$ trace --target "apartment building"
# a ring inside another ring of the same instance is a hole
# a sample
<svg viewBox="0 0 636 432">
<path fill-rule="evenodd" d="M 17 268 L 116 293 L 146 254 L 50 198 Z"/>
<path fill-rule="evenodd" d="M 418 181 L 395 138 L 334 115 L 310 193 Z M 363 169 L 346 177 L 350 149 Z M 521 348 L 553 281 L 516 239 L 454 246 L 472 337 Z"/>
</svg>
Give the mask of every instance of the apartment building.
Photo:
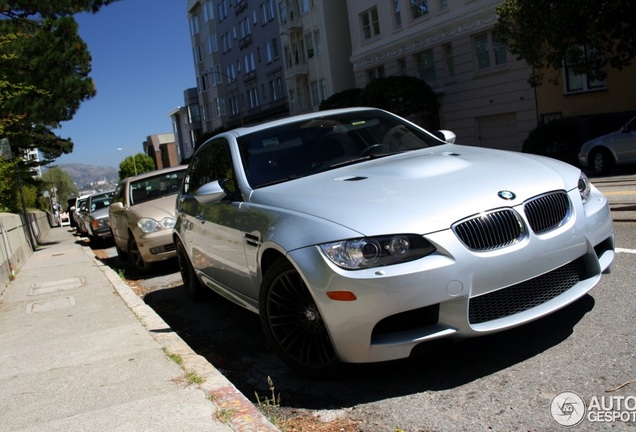
<svg viewBox="0 0 636 432">
<path fill-rule="evenodd" d="M 162 134 L 149 135 L 144 143 L 143 141 L 143 147 L 144 153 L 151 157 L 155 163 L 156 169 L 166 168 L 176 166 L 180 164 L 178 159 L 177 146 L 175 142 L 175 135 L 172 133 L 166 133 Z"/>
<path fill-rule="evenodd" d="M 202 134 L 202 129 L 200 108 L 197 88 L 192 88 L 184 90 L 184 99 L 185 105 L 178 107 L 169 113 L 172 123 L 175 140 L 178 159 L 179 163 L 184 163 L 193 155 L 197 142 Z"/>
<path fill-rule="evenodd" d="M 279 31 L 276 0 L 249 1 L 245 0 L 187 0 L 187 7 L 201 115 L 202 132 L 207 135 L 218 129 L 238 126 L 287 115 L 288 109 Z"/>
<path fill-rule="evenodd" d="M 524 139 L 537 124 L 537 115 L 535 91 L 526 83 L 531 71 L 525 62 L 516 60 L 497 39 L 494 28 L 498 18 L 494 9 L 502 0 L 347 0 L 352 49 L 351 60 L 356 87 L 363 87 L 377 77 L 408 75 L 417 77 L 427 82 L 440 98 L 440 127 L 454 131 L 460 144 L 515 150 L 521 150 Z"/>
<path fill-rule="evenodd" d="M 356 87 L 350 60 L 351 46 L 346 2 L 342 0 L 278 0 L 280 31 L 285 63 L 285 76 L 288 92 L 288 101 L 291 115 L 317 111 L 321 102 L 335 93 Z"/>
</svg>

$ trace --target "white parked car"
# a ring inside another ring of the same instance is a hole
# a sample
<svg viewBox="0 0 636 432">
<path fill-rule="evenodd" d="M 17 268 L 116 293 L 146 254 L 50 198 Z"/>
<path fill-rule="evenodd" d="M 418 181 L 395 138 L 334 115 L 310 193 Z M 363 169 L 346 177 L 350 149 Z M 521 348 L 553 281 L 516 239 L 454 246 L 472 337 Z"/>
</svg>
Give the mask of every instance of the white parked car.
<svg viewBox="0 0 636 432">
<path fill-rule="evenodd" d="M 608 173 L 617 166 L 636 165 L 636 116 L 630 120 L 617 131 L 595 138 L 583 144 L 578 155 L 579 162 L 581 166 L 590 168 L 596 175 L 604 175 Z"/>
<path fill-rule="evenodd" d="M 358 108 L 319 112 L 222 133 L 203 144 L 193 156 L 177 199 L 174 239 L 184 284 L 190 296 L 197 300 L 206 286 L 259 315 L 268 342 L 288 366 L 304 372 L 328 373 L 341 362 L 376 362 L 408 357 L 415 346 L 438 338 L 482 335 L 514 327 L 550 314 L 584 296 L 612 266 L 614 255 L 613 225 L 607 201 L 579 169 L 556 160 L 533 155 L 456 145 L 441 140 L 437 135 L 453 141 L 451 132 L 432 133 L 383 110 Z"/>
</svg>

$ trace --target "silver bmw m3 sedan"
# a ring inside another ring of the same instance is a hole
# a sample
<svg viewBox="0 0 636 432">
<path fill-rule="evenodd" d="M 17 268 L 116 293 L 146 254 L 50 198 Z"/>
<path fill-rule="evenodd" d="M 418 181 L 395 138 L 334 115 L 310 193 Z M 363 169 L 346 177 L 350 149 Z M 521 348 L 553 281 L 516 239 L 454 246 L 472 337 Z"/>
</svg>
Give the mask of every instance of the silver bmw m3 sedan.
<svg viewBox="0 0 636 432">
<path fill-rule="evenodd" d="M 511 328 L 550 314 L 582 297 L 598 283 L 603 272 L 610 272 L 614 258 L 613 225 L 607 201 L 578 168 L 544 157 L 454 144 L 455 137 L 449 130 L 431 133 L 396 115 L 375 108 L 353 108 L 313 113 L 222 133 L 205 142 L 192 157 L 176 202 L 177 221 L 173 232 L 181 274 L 188 294 L 198 300 L 207 288 L 258 314 L 268 343 L 288 366 L 301 372 L 328 373 L 343 363 L 377 362 L 408 357 L 415 346 L 438 338 L 476 336 Z"/>
</svg>

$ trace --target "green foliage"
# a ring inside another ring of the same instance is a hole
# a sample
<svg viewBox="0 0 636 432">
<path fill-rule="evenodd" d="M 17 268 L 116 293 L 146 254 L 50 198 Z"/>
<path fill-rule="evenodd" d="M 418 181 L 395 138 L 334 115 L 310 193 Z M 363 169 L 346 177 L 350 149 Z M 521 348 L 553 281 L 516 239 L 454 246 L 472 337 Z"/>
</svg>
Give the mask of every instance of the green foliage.
<svg viewBox="0 0 636 432">
<path fill-rule="evenodd" d="M 636 2 L 629 0 L 615 0 L 601 3 L 591 0 L 506 0 L 496 8 L 500 20 L 496 27 L 499 38 L 504 42 L 511 53 L 528 62 L 535 70 L 529 80 L 531 84 L 538 85 L 543 82 L 545 69 L 561 70 L 564 57 L 577 66 L 573 70 L 578 74 L 587 74 L 590 78 L 605 79 L 608 67 L 620 70 L 629 65 L 636 56 Z M 585 52 L 574 47 L 585 46 L 589 52 L 599 54 L 585 56 Z M 550 80 L 558 80 L 560 73 Z"/>
<path fill-rule="evenodd" d="M 57 167 L 52 167 L 43 172 L 42 177 L 42 188 L 52 194 L 51 190 L 55 187 L 56 193 L 57 201 L 62 207 L 66 207 L 68 199 L 78 195 L 78 190 L 71 176 L 65 171 Z"/>
<path fill-rule="evenodd" d="M 156 169 L 154 160 L 149 156 L 144 153 L 139 153 L 127 157 L 119 164 L 119 172 L 118 172 L 120 181 L 134 175 L 152 171 Z"/>
<path fill-rule="evenodd" d="M 334 94 L 327 99 L 322 101 L 319 108 L 320 110 L 324 110 L 342 108 L 360 106 L 365 105 L 362 101 L 362 89 L 357 88 L 353 88 Z"/>
<path fill-rule="evenodd" d="M 78 33 L 78 26 L 72 15 L 81 12 L 96 12 L 103 6 L 116 0 L 86 0 L 81 2 L 70 0 L 0 0 L 0 99 L 0 131 L 9 141 L 16 155 L 31 147 L 39 147 L 45 159 L 54 159 L 73 150 L 73 142 L 69 139 L 56 136 L 52 130 L 59 127 L 60 122 L 70 120 L 74 115 L 82 102 L 94 96 L 96 92 L 93 82 L 89 75 L 91 68 L 91 57 L 86 45 Z"/>
<path fill-rule="evenodd" d="M 26 209 L 40 208 L 38 198 L 39 184 L 39 180 L 32 178 L 27 166 L 18 158 L 11 160 L 0 158 L 0 211 L 4 212 L 19 213 L 23 212 L 22 201 L 23 197 Z M 20 170 L 20 181 L 18 184 L 18 170 Z"/>
<path fill-rule="evenodd" d="M 523 144 L 522 152 L 547 156 L 567 162 L 574 165 L 578 165 L 577 156 L 579 150 L 585 139 L 583 124 L 573 119 L 567 118 L 553 120 L 545 124 L 541 124 L 530 132 Z"/>
<path fill-rule="evenodd" d="M 364 89 L 349 89 L 333 95 L 321 103 L 320 110 L 360 106 L 377 107 L 394 113 L 404 117 L 409 117 L 436 114 L 439 108 L 439 103 L 435 94 L 428 84 L 419 78 L 408 76 L 397 76 L 393 77 L 381 78 L 371 81 Z"/>
<path fill-rule="evenodd" d="M 408 76 L 397 76 L 377 79 L 370 82 L 362 91 L 362 97 L 365 105 L 384 109 L 404 117 L 407 117 L 414 114 L 427 113 L 434 113 L 438 111 L 439 105 L 436 95 L 427 83 L 419 78 Z"/>
</svg>

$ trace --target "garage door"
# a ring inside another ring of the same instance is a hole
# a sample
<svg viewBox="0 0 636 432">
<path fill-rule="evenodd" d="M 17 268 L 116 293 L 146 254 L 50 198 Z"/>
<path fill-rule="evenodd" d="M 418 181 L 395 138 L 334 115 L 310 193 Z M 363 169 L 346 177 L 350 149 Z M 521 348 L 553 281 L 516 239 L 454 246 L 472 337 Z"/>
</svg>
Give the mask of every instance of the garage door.
<svg viewBox="0 0 636 432">
<path fill-rule="evenodd" d="M 516 113 L 507 113 L 498 115 L 481 117 L 477 118 L 478 135 L 479 141 L 479 146 L 483 147 L 508 150 L 521 151 L 522 143 L 518 141 Z"/>
</svg>

